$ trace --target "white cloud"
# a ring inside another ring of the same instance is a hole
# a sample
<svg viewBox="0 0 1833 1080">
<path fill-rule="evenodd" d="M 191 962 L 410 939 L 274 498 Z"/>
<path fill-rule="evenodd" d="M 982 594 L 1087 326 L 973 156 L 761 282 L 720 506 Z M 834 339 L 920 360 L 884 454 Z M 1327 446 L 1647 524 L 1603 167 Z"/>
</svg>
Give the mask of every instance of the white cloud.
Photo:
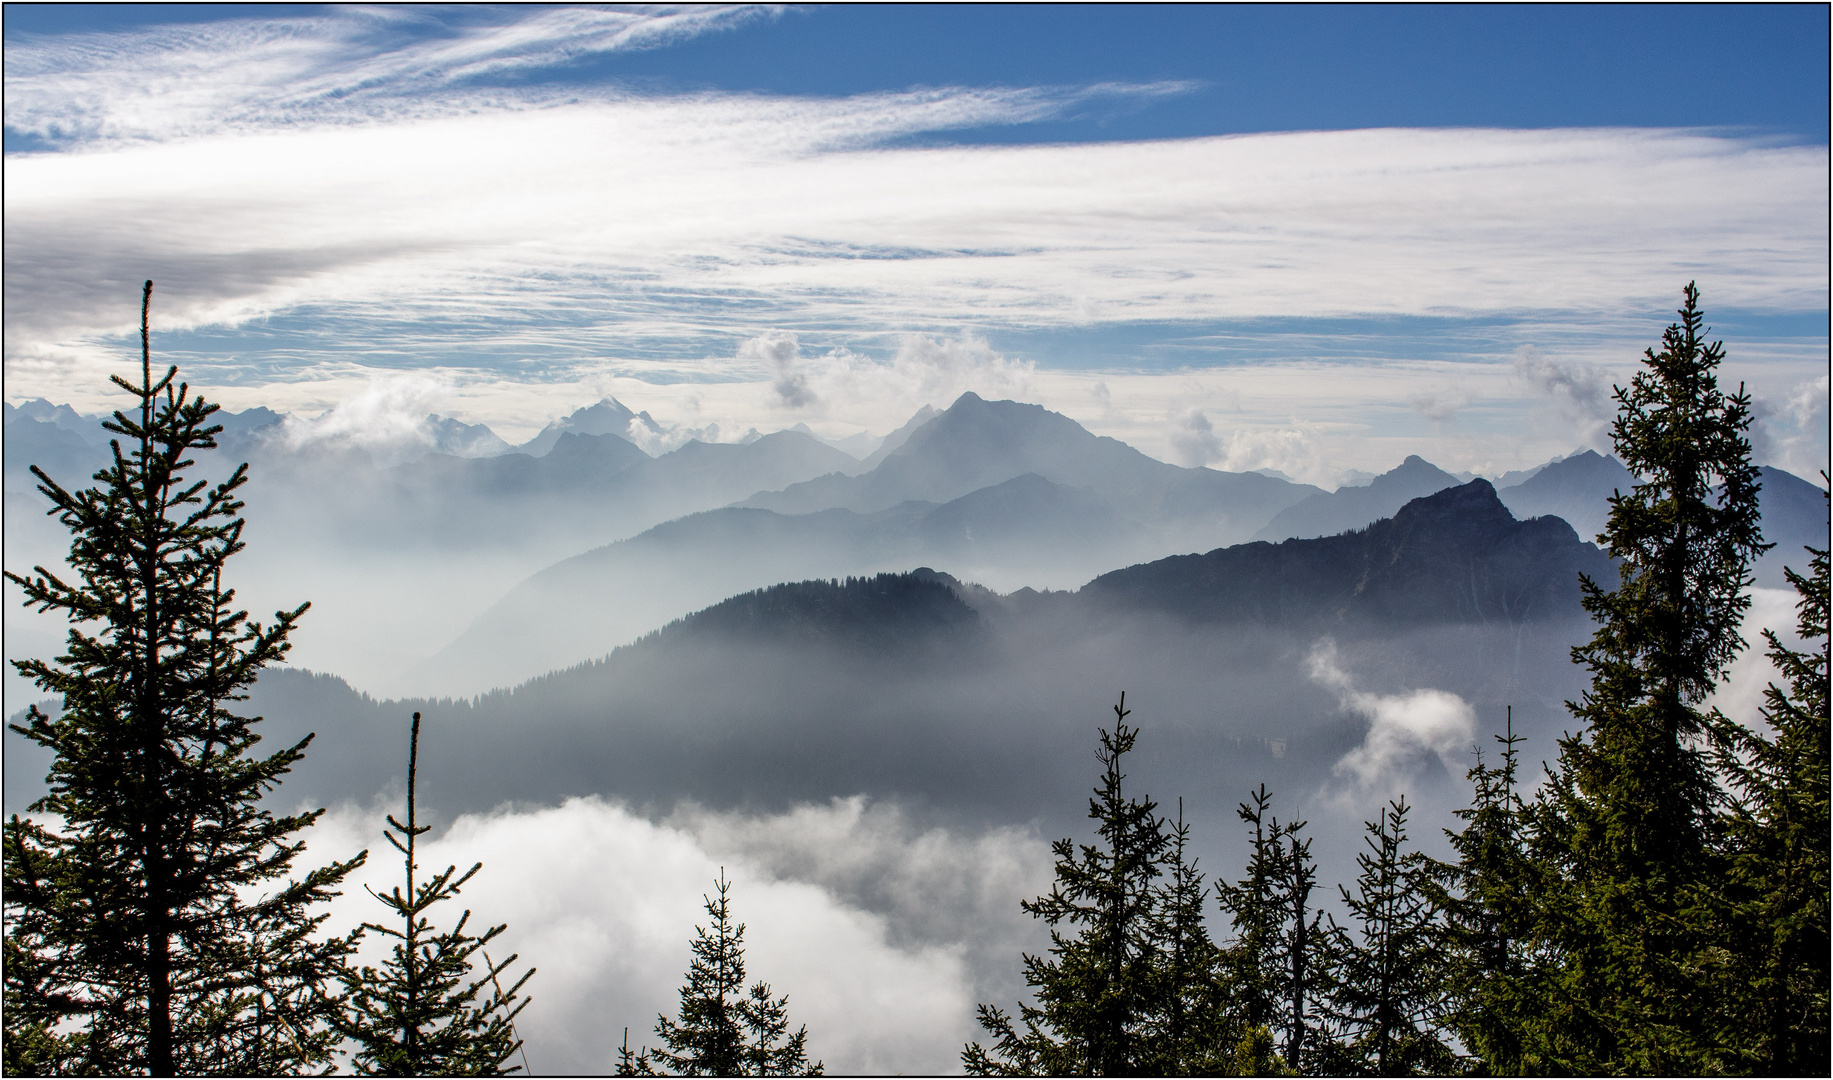
<svg viewBox="0 0 1833 1080">
<path fill-rule="evenodd" d="M 1486 412 L 1480 429 L 1441 388 L 1466 388 L 1476 409 L 1502 399 L 1492 377 L 1349 355 L 1282 402 L 1261 394 L 1217 436 L 1224 468 L 1248 461 L 1317 480 L 1369 461 L 1431 449 L 1440 465 L 1529 465 L 1597 435 L 1600 414 L 1584 365 L 1633 356 L 1657 331 L 1645 313 L 1671 309 L 1678 282 L 1699 277 L 1711 303 L 1760 312 L 1825 310 L 1827 149 L 1676 130 L 1374 130 L 1062 145 L 897 146 L 908 134 L 1060 117 L 1094 99 L 1179 93 L 1179 85 L 937 89 L 825 99 L 711 93 L 654 97 L 606 87 L 482 87 L 481 76 L 719 30 L 759 16 L 748 9 L 513 9 L 427 14 L 426 9 L 350 8 L 311 18 L 239 20 L 134 33 L 7 41 L 8 123 L 17 131 L 65 132 L 67 151 L 7 158 L 7 391 L 89 406 L 131 339 L 139 280 L 154 277 L 156 329 L 262 325 L 260 335 L 193 348 L 185 374 L 281 408 L 374 363 L 439 373 L 481 418 L 513 438 L 555 411 L 553 397 L 666 399 L 680 382 L 719 387 L 695 428 L 769 429 L 793 418 L 890 430 L 922 404 L 944 405 L 962 390 L 1036 399 L 1061 357 L 1008 344 L 1006 334 L 1351 315 L 1495 318 L 1510 328 L 1464 349 L 1466 367 L 1495 366 L 1530 331 L 1561 359 L 1519 363 L 1559 429 L 1528 460 L 1521 420 Z M 1115 393 L 1099 420 L 1146 451 L 1173 457 L 1167 412 L 1233 413 L 1215 396 L 1127 409 L 1118 388 L 1141 369 L 1119 358 L 1099 376 Z M 1824 342 L 1776 345 L 1764 390 L 1775 396 L 1825 368 Z M 794 333 L 797 351 L 781 371 L 739 347 L 761 335 Z M 1457 415 L 1469 442 L 1422 446 L 1410 401 L 1437 423 Z M 1336 395 L 1380 366 L 1383 396 L 1339 405 Z M 1289 349 L 1234 370 L 1289 364 L 1290 379 L 1310 357 Z M 1293 464 L 1298 432 L 1320 448 L 1310 468 Z M 1241 336 L 1290 344 L 1278 327 Z M 1789 453 L 1813 458 L 1811 430 Z"/>
<path fill-rule="evenodd" d="M 1223 451 L 1210 421 L 1201 409 L 1191 409 L 1182 415 L 1172 418 L 1168 440 L 1175 453 L 1177 463 L 1190 467 L 1205 466 L 1223 456 Z"/>
<path fill-rule="evenodd" d="M 1460 696 L 1438 689 L 1421 689 L 1397 695 L 1381 695 L 1358 690 L 1351 675 L 1339 664 L 1335 642 L 1325 638 L 1315 646 L 1308 660 L 1312 681 L 1338 692 L 1341 708 L 1369 720 L 1370 727 L 1362 742 L 1336 763 L 1332 773 L 1352 786 L 1342 794 L 1365 803 L 1370 794 L 1389 796 L 1400 792 L 1430 756 L 1436 756 L 1448 770 L 1461 769 L 1460 756 L 1470 750 L 1476 731 L 1475 714 Z"/>
<path fill-rule="evenodd" d="M 686 810 L 659 824 L 597 799 L 573 799 L 558 807 L 463 816 L 435 839 L 421 841 L 423 867 L 484 865 L 447 918 L 468 907 L 481 925 L 508 924 L 497 959 L 512 951 L 539 970 L 530 983 L 532 1002 L 519 1022 L 535 1074 L 609 1072 L 626 1024 L 633 1045 L 653 1044 L 656 1013 L 674 1016 L 694 925 L 706 921 L 700 900 L 722 865 L 731 879 L 733 910 L 746 927 L 748 976 L 788 995 L 791 1023 L 808 1025 L 810 1055 L 824 1058 L 831 1073 L 954 1072 L 961 1043 L 974 1036 L 977 987 L 969 944 L 1016 972 L 1020 947 L 1037 947 L 1009 915 L 1050 877 L 1048 846 L 1031 834 L 999 829 L 976 836 L 915 827 L 897 810 L 852 799 L 760 817 Z M 368 847 L 373 861 L 334 904 L 335 925 L 346 926 L 382 913 L 361 883 L 385 888 L 403 869 L 379 835 L 382 809 L 337 808 L 315 831 L 306 858 L 320 860 Z"/>
<path fill-rule="evenodd" d="M 521 11 L 481 8 L 457 16 L 382 7 L 351 7 L 312 17 L 253 18 L 42 38 L 11 36 L 6 45 L 9 128 L 59 141 L 162 140 L 280 124 L 352 122 L 382 114 L 422 115 L 459 112 L 513 95 L 465 89 L 468 81 L 512 71 L 552 67 L 595 54 L 656 47 L 735 26 L 763 12 L 756 6 L 712 5 L 689 8 L 634 10 L 567 8 Z"/>
<path fill-rule="evenodd" d="M 1738 724 L 1769 733 L 1761 715 L 1767 687 L 1773 682 L 1785 685 L 1778 670 L 1767 656 L 1768 646 L 1762 635 L 1765 629 L 1774 630 L 1784 645 L 1801 650 L 1805 644 L 1796 634 L 1798 596 L 1790 589 L 1752 588 L 1752 603 L 1741 623 L 1740 632 L 1747 645 L 1725 672 L 1725 677 L 1701 706 L 1707 709 L 1716 708 Z"/>
<path fill-rule="evenodd" d="M 769 365 L 772 373 L 771 388 L 781 406 L 793 410 L 804 409 L 814 404 L 817 399 L 810 387 L 808 374 L 798 368 L 801 360 L 797 335 L 782 331 L 771 331 L 745 341 L 737 352 L 739 359 L 759 360 Z"/>
<path fill-rule="evenodd" d="M 1315 433 L 1300 426 L 1283 428 L 1238 429 L 1229 431 L 1226 448 L 1218 467 L 1226 471 L 1246 471 L 1272 469 L 1299 481 L 1334 488 L 1342 470 L 1326 462 Z"/>
<path fill-rule="evenodd" d="M 1546 403 L 1558 425 L 1580 444 L 1608 454 L 1611 450 L 1610 425 L 1616 413 L 1611 381 L 1607 373 L 1596 365 L 1574 360 L 1561 361 L 1547 356 L 1533 345 L 1522 345 L 1515 351 L 1514 368 L 1519 378 Z"/>
<path fill-rule="evenodd" d="M 1811 480 L 1816 479 L 1820 471 L 1829 468 L 1829 376 L 1823 373 L 1816 377 L 1801 381 L 1777 399 L 1753 394 L 1754 421 L 1751 431 L 1754 458 L 1758 463 L 1772 465 Z"/>
<path fill-rule="evenodd" d="M 277 435 L 293 450 L 316 445 L 364 450 L 384 462 L 421 454 L 434 445 L 436 437 L 428 419 L 449 395 L 450 387 L 436 380 L 418 375 L 394 375 L 375 377 L 363 391 L 340 402 L 313 420 L 287 415 Z"/>
</svg>

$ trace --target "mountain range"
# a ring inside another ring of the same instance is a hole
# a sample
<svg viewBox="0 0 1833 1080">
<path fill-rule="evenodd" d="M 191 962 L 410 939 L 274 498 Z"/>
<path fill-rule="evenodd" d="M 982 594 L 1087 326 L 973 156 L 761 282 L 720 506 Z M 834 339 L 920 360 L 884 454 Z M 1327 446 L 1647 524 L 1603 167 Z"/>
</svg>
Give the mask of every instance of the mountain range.
<svg viewBox="0 0 1833 1080">
<path fill-rule="evenodd" d="M 555 422 L 513 452 L 482 453 L 500 440 L 480 426 L 428 418 L 448 449 L 390 465 L 347 445 L 290 442 L 284 416 L 265 409 L 222 414 L 224 454 L 251 458 L 250 525 L 273 572 L 321 603 L 314 618 L 342 619 L 338 587 L 360 598 L 387 582 L 402 596 L 448 593 L 441 628 L 419 634 L 423 651 L 390 664 L 402 684 L 473 694 L 606 654 L 685 611 L 783 581 L 882 573 L 927 564 L 1001 591 L 1072 588 L 1114 569 L 1188 552 L 1217 552 L 1245 540 L 1328 539 L 1395 516 L 1410 500 L 1463 486 L 1458 478 L 1415 456 L 1365 485 L 1328 492 L 1273 476 L 1168 466 L 1042 407 L 964 395 L 946 410 L 924 408 L 861 460 L 794 429 L 734 444 L 691 441 L 654 457 L 624 436 L 664 431 L 654 419 L 609 398 Z M 38 401 L 6 406 L 8 565 L 57 540 L 23 465 L 40 462 L 55 476 L 79 480 L 103 462 L 105 432 L 70 408 Z M 1588 451 L 1513 476 L 1525 478 L 1494 493 L 1516 518 L 1561 517 L 1588 540 L 1602 525 L 1610 494 L 1633 481 L 1616 460 Z M 1761 510 L 1774 550 L 1757 565 L 1758 584 L 1780 587 L 1784 562 L 1799 562 L 1801 545 L 1826 543 L 1824 506 L 1813 484 L 1765 467 Z M 1235 573 L 1251 573 L 1252 555 L 1242 548 Z M 317 566 L 336 576 L 314 583 Z"/>
<path fill-rule="evenodd" d="M 1481 710 L 1511 704 L 1521 731 L 1557 723 L 1578 676 L 1565 653 L 1589 626 L 1577 604 L 1576 570 L 1609 570 L 1609 560 L 1556 519 L 1516 522 L 1482 480 L 1409 503 L 1394 517 L 1347 536 L 1251 544 L 1146 563 L 1100 577 L 1076 592 L 995 592 L 934 570 L 788 583 L 732 596 L 593 660 L 471 699 L 372 699 L 334 678 L 286 668 L 264 674 L 249 704 L 281 743 L 318 732 L 313 753 L 287 784 L 290 799 L 366 798 L 398 771 L 399 720 L 415 710 L 427 715 L 427 734 L 467 748 L 422 777 L 428 803 L 448 813 L 591 792 L 648 804 L 686 797 L 712 806 L 770 806 L 860 791 L 1005 818 L 1074 803 L 1089 721 L 1124 688 L 1148 722 L 1153 742 L 1140 767 L 1168 790 L 1221 793 L 1258 779 L 1312 786 L 1329 779 L 1329 765 L 1359 741 L 1363 725 L 1312 672 L 1308 656 L 1326 638 L 1371 693 L 1429 684 L 1460 695 Z"/>
</svg>

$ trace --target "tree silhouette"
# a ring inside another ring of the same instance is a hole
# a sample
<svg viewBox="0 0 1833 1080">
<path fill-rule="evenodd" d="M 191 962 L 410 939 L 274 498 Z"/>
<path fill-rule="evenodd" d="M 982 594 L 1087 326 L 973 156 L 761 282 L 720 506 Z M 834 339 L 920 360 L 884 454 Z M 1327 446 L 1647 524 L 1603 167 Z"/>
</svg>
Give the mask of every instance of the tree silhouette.
<svg viewBox="0 0 1833 1080">
<path fill-rule="evenodd" d="M 15 663 L 19 671 L 63 701 L 55 717 L 33 707 L 16 731 L 54 752 L 46 795 L 5 825 L 5 1065 L 8 1072 L 278 1073 L 322 1066 L 330 1058 L 335 1001 L 325 990 L 352 939 L 314 940 L 325 913 L 313 914 L 364 856 L 292 876 L 302 832 L 324 812 L 276 816 L 258 804 L 302 756 L 311 737 L 266 757 L 253 756 L 259 719 L 232 711 L 261 669 L 286 655 L 289 635 L 308 605 L 276 613 L 271 626 L 250 621 L 223 584 L 227 561 L 244 548 L 237 492 L 248 479 L 245 464 L 216 486 L 188 477 L 196 452 L 215 448 L 217 406 L 193 397 L 173 366 L 157 381 L 150 372 L 150 280 L 143 287 L 141 381 L 112 377 L 139 405 L 108 420 L 112 459 L 86 490 L 70 491 L 35 466 L 32 470 L 59 521 L 71 532 L 70 579 L 40 565 L 31 577 L 8 573 L 32 607 L 64 613 L 72 623 L 64 656 Z"/>
<path fill-rule="evenodd" d="M 1122 757 L 1133 748 L 1139 731 L 1125 724 L 1124 693 L 1115 708 L 1115 727 L 1099 732 L 1102 778 L 1089 804 L 1089 817 L 1099 823 L 1097 845 L 1077 845 L 1068 838 L 1055 841 L 1056 879 L 1049 894 L 1021 903 L 1022 909 L 1052 926 L 1050 958 L 1024 954 L 1025 976 L 1038 1004 L 1021 1006 L 1019 1024 L 997 1006 L 979 1006 L 979 1023 L 995 1039 L 992 1051 L 972 1042 L 962 1051 L 965 1068 L 976 1075 L 1094 1074 L 1119 1075 L 1145 1070 L 1146 1030 L 1153 1009 L 1152 980 L 1156 959 L 1151 932 L 1160 896 L 1153 885 L 1162 872 L 1169 841 L 1154 802 L 1126 796 Z M 1072 938 L 1063 927 L 1081 928 Z"/>
<path fill-rule="evenodd" d="M 730 884 L 722 869 L 712 896 L 702 896 L 710 921 L 707 927 L 696 926 L 687 983 L 681 988 L 678 1020 L 659 1015 L 655 1030 L 668 1049 L 633 1053 L 629 1050 L 627 1030 L 618 1068 L 619 1075 L 655 1075 L 658 1065 L 687 1076 L 775 1076 L 822 1075 L 822 1062 L 809 1066 L 806 1053 L 807 1026 L 788 1032 L 787 996 L 772 997 L 769 985 L 758 981 L 745 993 L 744 924 L 732 921 L 729 902 Z"/>
<path fill-rule="evenodd" d="M 459 876 L 455 865 L 417 881 L 416 840 L 431 829 L 418 823 L 416 812 L 417 754 L 422 714 L 415 712 L 412 719 L 405 824 L 389 814 L 387 839 L 404 856 L 404 884 L 383 895 L 371 891 L 399 920 L 399 927 L 365 922 L 364 928 L 394 940 L 390 957 L 381 969 L 367 966 L 344 975 L 349 986 L 349 1014 L 341 1021 L 342 1032 L 357 1045 L 352 1060 L 358 1074 L 388 1076 L 443 1075 L 509 1075 L 522 1067 L 507 1064 L 522 1046 L 512 1023 L 528 1002 L 517 994 L 535 972 L 530 968 L 505 993 L 498 978 L 517 958 L 516 953 L 493 965 L 482 949 L 507 928 L 501 923 L 474 937 L 465 930 L 472 912 L 465 910 L 451 929 L 436 932 L 427 913 L 437 904 L 454 897 L 482 868 L 479 862 Z M 483 959 L 484 974 L 474 977 L 475 957 Z"/>
<path fill-rule="evenodd" d="M 1409 809 L 1403 797 L 1390 803 L 1377 820 L 1366 823 L 1366 850 L 1358 855 L 1357 891 L 1338 888 L 1357 934 L 1331 923 L 1336 966 L 1328 1008 L 1340 1036 L 1329 1062 L 1331 1072 L 1379 1076 L 1436 1075 L 1450 1072 L 1456 1062 L 1452 1050 L 1438 1037 L 1446 1005 L 1439 912 L 1429 885 L 1433 865 L 1419 851 L 1406 851 L 1406 820 Z"/>
<path fill-rule="evenodd" d="M 1829 1072 L 1829 757 L 1829 578 L 1827 550 L 1809 549 L 1811 573 L 1805 577 L 1790 568 L 1786 575 L 1797 592 L 1798 636 L 1819 646 L 1800 651 L 1786 647 L 1773 631 L 1765 630 L 1769 657 L 1784 681 L 1768 687 L 1762 714 L 1770 733 L 1751 730 L 1718 715 L 1714 723 L 1720 740 L 1716 759 L 1735 795 L 1723 819 L 1730 853 L 1725 892 L 1730 903 L 1725 922 L 1735 959 L 1715 989 L 1722 1001 L 1727 1040 L 1739 1048 L 1739 1066 L 1772 1075 L 1821 1075 Z"/>
<path fill-rule="evenodd" d="M 1584 1073 L 1721 1071 L 1733 1067 L 1700 973 L 1715 964 L 1722 870 L 1715 839 L 1715 804 L 1721 795 L 1705 741 L 1711 723 L 1700 707 L 1744 643 L 1737 632 L 1749 600 L 1750 562 L 1765 549 L 1759 529 L 1758 475 L 1749 458 L 1750 397 L 1720 391 L 1714 371 L 1725 356 L 1722 342 L 1706 343 L 1698 289 L 1689 283 L 1679 317 L 1627 386 L 1616 388 L 1615 454 L 1638 480 L 1632 490 L 1615 494 L 1602 540 L 1620 567 L 1614 592 L 1582 577 L 1583 604 L 1599 624 L 1590 642 L 1573 650 L 1574 661 L 1590 669 L 1591 687 L 1571 709 L 1586 727 L 1561 741 L 1559 758 L 1530 814 L 1536 945 L 1558 955 L 1535 994 L 1539 1007 L 1523 1020 L 1523 1068 Z"/>
</svg>

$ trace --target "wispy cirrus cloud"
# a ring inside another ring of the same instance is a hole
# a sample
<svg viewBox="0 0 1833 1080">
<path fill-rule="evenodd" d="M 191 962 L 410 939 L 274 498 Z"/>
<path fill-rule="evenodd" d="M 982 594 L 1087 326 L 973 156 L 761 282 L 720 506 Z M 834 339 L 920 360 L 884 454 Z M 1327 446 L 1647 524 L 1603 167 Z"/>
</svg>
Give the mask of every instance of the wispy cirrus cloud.
<svg viewBox="0 0 1833 1080">
<path fill-rule="evenodd" d="M 657 6 L 633 9 L 481 7 L 437 10 L 367 6 L 335 9 L 324 15 L 234 19 L 130 31 L 10 38 L 6 46 L 9 129 L 61 144 L 122 140 L 159 141 L 286 124 L 375 120 L 379 117 L 464 112 L 482 103 L 539 97 L 527 91 L 493 93 L 478 83 L 508 73 L 560 66 L 598 54 L 658 47 L 734 27 L 776 11 L 774 5 Z"/>
<path fill-rule="evenodd" d="M 1235 326 L 1227 349 L 1251 366 L 1357 353 L 1359 334 L 1391 365 L 1399 339 L 1431 347 L 1422 357 L 1501 365 L 1524 339 L 1577 359 L 1628 357 L 1686 280 L 1699 278 L 1714 309 L 1793 313 L 1825 311 L 1828 150 L 1689 130 L 1362 130 L 1068 145 L 913 146 L 909 135 L 1063 117 L 1093 101 L 1181 92 L 1182 84 L 931 88 L 830 99 L 727 93 L 661 94 L 500 76 L 734 28 L 765 8 L 672 9 L 336 10 L 329 16 L 7 42 L 8 124 L 63 149 L 9 156 L 6 201 L 8 393 L 81 401 L 133 333 L 139 280 L 159 281 L 154 313 L 167 345 L 219 385 L 270 386 L 277 397 L 366 368 L 431 372 L 467 393 L 635 380 L 747 385 L 719 426 L 738 433 L 792 416 L 893 427 L 909 414 L 843 416 L 863 375 L 922 367 L 898 360 L 914 340 L 988 342 L 1146 326 L 1194 328 L 1152 371 L 1218 363 L 1202 332 Z M 1387 398 L 1343 405 L 1407 438 L 1479 439 L 1466 414 L 1503 439 L 1520 434 L 1474 397 L 1493 381 L 1462 373 L 1455 382 L 1382 389 Z M 1216 401 L 1184 400 L 1152 408 L 1146 439 L 1174 454 L 1164 417 L 1203 411 L 1216 430 L 1184 453 L 1233 466 L 1248 460 L 1322 477 L 1333 469 L 1261 446 L 1269 416 L 1233 415 L 1224 429 Z M 740 353 L 743 341 L 792 334 L 799 350 L 776 367 Z M 1825 340 L 1786 342 L 1779 383 L 1796 385 Z M 586 402 L 568 400 L 472 416 L 520 427 Z M 1050 344 L 1020 353 L 1001 344 L 1013 369 L 1062 367 Z M 1281 404 L 1277 429 L 1290 434 L 1335 421 Z M 1313 353 L 1299 320 L 1363 320 L 1362 330 L 1321 330 Z M 1473 342 L 1425 325 L 1508 327 Z M 1125 375 L 1136 359 L 1081 364 Z M 1318 399 L 1294 384 L 1281 399 Z"/>
</svg>

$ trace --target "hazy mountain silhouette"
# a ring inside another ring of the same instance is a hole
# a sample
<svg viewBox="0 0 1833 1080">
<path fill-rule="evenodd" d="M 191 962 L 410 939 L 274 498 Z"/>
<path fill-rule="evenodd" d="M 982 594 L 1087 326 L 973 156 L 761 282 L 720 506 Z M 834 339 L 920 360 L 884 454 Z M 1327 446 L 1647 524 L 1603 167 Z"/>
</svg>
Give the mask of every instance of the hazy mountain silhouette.
<svg viewBox="0 0 1833 1080">
<path fill-rule="evenodd" d="M 647 411 L 634 413 L 615 398 L 605 398 L 592 405 L 580 408 L 568 416 L 551 422 L 530 440 L 513 448 L 513 452 L 539 457 L 546 455 L 556 446 L 561 436 L 568 433 L 588 436 L 613 435 L 627 439 L 630 434 L 630 425 L 632 421 L 660 435 L 661 429 Z"/>
<path fill-rule="evenodd" d="M 1037 405 L 1006 401 L 989 402 L 967 392 L 946 411 L 917 428 L 872 470 L 857 476 L 830 475 L 750 498 L 742 504 L 794 514 L 841 507 L 866 514 L 912 500 L 943 503 L 1029 473 L 1067 487 L 1089 489 L 1122 513 L 1138 521 L 1206 529 L 1214 540 L 1243 537 L 1278 511 L 1318 489 L 1257 474 L 1181 468 L 1160 462 L 1117 440 L 1093 435 L 1074 421 Z"/>
<path fill-rule="evenodd" d="M 870 515 L 839 509 L 793 516 L 742 506 L 691 515 L 562 561 L 521 583 L 427 663 L 427 683 L 469 693 L 523 679 L 554 667 L 600 656 L 690 609 L 750 589 L 807 577 L 867 574 L 924 563 L 952 567 L 959 575 L 985 579 L 1008 567 L 1024 567 L 1020 576 L 1043 574 L 1070 584 L 1142 553 L 1115 514 L 1097 495 L 1027 474 L 940 505 L 914 500 Z"/>
<path fill-rule="evenodd" d="M 1616 491 L 1627 492 L 1637 483 L 1633 475 L 1613 457 L 1588 451 L 1545 466 L 1525 483 L 1499 490 L 1498 495 L 1518 518 L 1553 514 L 1567 521 L 1584 539 L 1592 539 L 1605 528 L 1609 511 L 1609 499 Z M 1828 541 L 1825 501 L 1816 485 L 1785 471 L 1765 465 L 1758 470 L 1760 480 L 1759 503 L 1764 539 L 1776 546 L 1757 559 L 1754 569 L 1755 584 L 1762 587 L 1788 589 L 1784 566 L 1806 569 L 1805 545 L 1826 548 Z"/>
<path fill-rule="evenodd" d="M 1808 546 L 1825 551 L 1829 545 L 1827 501 L 1818 486 L 1783 470 L 1765 466 L 1759 469 L 1762 486 L 1759 496 L 1764 539 L 1775 546 L 1758 559 L 1754 572 L 1756 586 L 1789 590 L 1784 568 L 1788 567 L 1806 575 L 1809 557 L 1803 549 Z"/>
<path fill-rule="evenodd" d="M 1499 486 L 1498 496 L 1518 518 L 1552 515 L 1563 518 L 1586 540 L 1592 539 L 1603 529 L 1609 508 L 1608 501 L 1615 490 L 1628 491 L 1635 483 L 1634 477 L 1616 458 L 1588 450 L 1549 464 L 1515 486 Z"/>
<path fill-rule="evenodd" d="M 1249 621 L 1279 625 L 1318 625 L 1360 620 L 1397 625 L 1424 622 L 1508 623 L 1573 616 L 1579 609 L 1578 573 L 1584 572 L 1601 581 L 1614 580 L 1611 560 L 1556 517 L 1517 522 L 1484 479 L 1408 502 L 1398 513 L 1362 529 L 1329 537 L 1253 543 L 1114 571 L 1090 582 L 1083 593 L 1121 604 L 1170 612 L 1205 621 Z"/>
<path fill-rule="evenodd" d="M 1272 541 L 1329 536 L 1364 527 L 1381 518 L 1391 516 L 1409 501 L 1461 484 L 1459 479 L 1412 454 L 1396 468 L 1373 479 L 1365 486 L 1341 488 L 1334 492 L 1318 492 L 1284 509 L 1253 536 L 1254 540 Z"/>
<path fill-rule="evenodd" d="M 366 469 L 356 462 L 338 471 L 335 490 L 321 491 L 323 464 L 312 456 L 270 462 L 257 483 L 277 489 L 266 504 L 305 512 L 342 547 L 385 545 L 460 551 L 474 548 L 517 547 L 551 560 L 587 547 L 634 534 L 664 521 L 729 503 L 761 488 L 777 488 L 854 463 L 851 457 L 807 435 L 783 431 L 746 443 L 688 443 L 654 459 L 620 435 L 565 432 L 556 435 L 547 453 L 539 457 L 517 452 L 481 458 L 432 453 L 389 469 Z"/>
<path fill-rule="evenodd" d="M 888 434 L 873 451 L 862 459 L 860 471 L 868 471 L 876 467 L 889 455 L 904 446 L 913 433 L 941 415 L 941 411 L 925 403 L 905 424 Z"/>
<path fill-rule="evenodd" d="M 1494 714 L 1512 703 L 1519 730 L 1552 728 L 1579 679 L 1565 652 L 1588 628 L 1575 598 L 1577 570 L 1608 570 L 1608 561 L 1556 518 L 1516 523 L 1484 481 L 1409 504 L 1398 516 L 1350 536 L 1249 545 L 1157 561 L 1102 576 L 1077 593 L 996 595 L 933 571 L 780 585 L 731 597 L 595 660 L 468 700 L 372 701 L 336 681 L 283 670 L 263 676 L 250 707 L 264 712 L 277 739 L 320 731 L 319 751 L 288 789 L 292 798 L 365 797 L 395 774 L 399 719 L 418 709 L 467 752 L 424 779 L 429 802 L 448 813 L 515 800 L 550 801 L 568 794 L 602 793 L 645 803 L 688 797 L 714 805 L 777 805 L 862 791 L 1016 821 L 1073 810 L 1089 731 L 1119 688 L 1151 719 L 1151 751 L 1140 759 L 1141 778 L 1225 809 L 1259 778 L 1312 790 L 1365 728 L 1310 676 L 1306 658 L 1323 633 L 1334 639 L 1358 681 L 1376 693 L 1439 686 Z M 871 517 L 842 511 L 798 517 L 736 507 L 701 516 L 737 530 L 804 527 L 812 518 L 859 522 Z M 1429 776 L 1414 783 L 1416 798 L 1435 790 Z"/>
</svg>

